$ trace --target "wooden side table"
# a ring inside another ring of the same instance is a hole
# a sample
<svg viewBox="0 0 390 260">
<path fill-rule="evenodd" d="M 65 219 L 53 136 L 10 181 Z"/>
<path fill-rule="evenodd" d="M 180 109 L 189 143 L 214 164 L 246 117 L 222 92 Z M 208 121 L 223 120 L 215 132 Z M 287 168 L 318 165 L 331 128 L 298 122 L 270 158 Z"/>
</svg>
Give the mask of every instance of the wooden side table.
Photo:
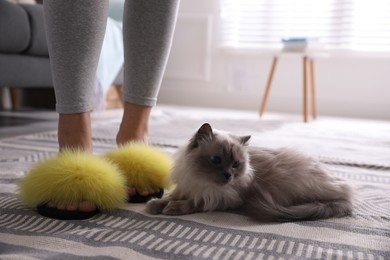
<svg viewBox="0 0 390 260">
<path fill-rule="evenodd" d="M 311 104 L 312 116 L 314 120 L 317 116 L 316 97 L 315 74 L 315 69 L 314 58 L 308 55 L 304 54 L 302 55 L 303 65 L 303 119 L 305 123 L 308 122 L 309 98 L 309 86 L 310 84 L 311 96 Z M 274 56 L 271 67 L 261 105 L 259 112 L 261 118 L 265 111 L 266 106 L 272 82 L 278 61 L 279 56 Z"/>
</svg>

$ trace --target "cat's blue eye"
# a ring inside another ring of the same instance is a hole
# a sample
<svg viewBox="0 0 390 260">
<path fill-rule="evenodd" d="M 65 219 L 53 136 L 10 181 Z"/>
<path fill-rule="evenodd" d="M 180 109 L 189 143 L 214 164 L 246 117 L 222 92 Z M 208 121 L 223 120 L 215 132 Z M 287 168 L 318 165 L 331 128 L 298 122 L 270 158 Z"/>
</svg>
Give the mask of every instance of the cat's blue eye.
<svg viewBox="0 0 390 260">
<path fill-rule="evenodd" d="M 219 156 L 211 156 L 210 159 L 213 164 L 220 164 L 222 161 L 221 157 Z"/>
<path fill-rule="evenodd" d="M 238 161 L 234 161 L 232 167 L 234 168 L 238 168 L 240 166 L 240 162 Z"/>
</svg>

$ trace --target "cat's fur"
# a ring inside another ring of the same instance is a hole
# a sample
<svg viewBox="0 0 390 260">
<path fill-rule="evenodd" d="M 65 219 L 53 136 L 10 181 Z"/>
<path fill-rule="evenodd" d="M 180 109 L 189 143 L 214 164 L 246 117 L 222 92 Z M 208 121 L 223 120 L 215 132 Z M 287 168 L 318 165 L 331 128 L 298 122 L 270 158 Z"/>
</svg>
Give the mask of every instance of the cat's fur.
<svg viewBox="0 0 390 260">
<path fill-rule="evenodd" d="M 154 214 L 176 215 L 207 211 L 234 209 L 261 221 L 277 221 L 310 220 L 335 217 L 342 217 L 352 214 L 352 192 L 350 187 L 340 179 L 333 176 L 317 161 L 307 156 L 290 149 L 272 149 L 248 146 L 247 144 L 250 136 L 239 137 L 229 133 L 211 129 L 210 125 L 206 123 L 200 128 L 187 145 L 181 148 L 176 155 L 174 166 L 172 172 L 172 178 L 176 186 L 172 193 L 162 199 L 150 201 L 146 208 L 147 212 Z"/>
</svg>

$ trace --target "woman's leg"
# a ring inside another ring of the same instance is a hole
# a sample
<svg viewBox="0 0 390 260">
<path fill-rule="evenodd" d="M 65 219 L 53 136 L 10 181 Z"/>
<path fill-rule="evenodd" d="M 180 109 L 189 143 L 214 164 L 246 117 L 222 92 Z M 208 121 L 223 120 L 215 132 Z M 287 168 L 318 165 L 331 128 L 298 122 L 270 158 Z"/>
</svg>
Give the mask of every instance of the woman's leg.
<svg viewBox="0 0 390 260">
<path fill-rule="evenodd" d="M 124 50 L 125 54 L 124 75 L 124 112 L 121 125 L 117 137 L 117 143 L 122 144 L 134 140 L 141 140 L 147 143 L 147 137 L 149 125 L 149 118 L 152 107 L 155 106 L 162 79 L 168 58 L 172 42 L 179 4 L 179 0 L 145 0 L 141 1 L 135 0 L 126 0 L 124 10 L 123 32 L 124 36 Z"/>
<path fill-rule="evenodd" d="M 51 61 L 53 79 L 57 104 L 56 105 L 57 112 L 60 114 L 58 132 L 60 149 L 67 147 L 77 147 L 82 149 L 91 150 L 91 146 L 90 113 L 93 107 L 93 96 L 96 72 L 98 62 L 105 31 L 108 11 L 108 0 L 96 0 L 92 1 L 74 0 L 44 0 L 44 13 L 49 52 Z"/>
<path fill-rule="evenodd" d="M 70 148 L 78 148 L 88 151 L 92 151 L 92 139 L 90 113 L 93 107 L 93 95 L 96 71 L 105 31 L 108 11 L 108 0 L 95 0 L 91 1 L 79 0 L 45 0 L 43 5 L 45 22 L 56 100 L 56 109 L 59 114 L 58 133 L 59 149 Z M 78 205 L 50 205 L 56 206 L 60 209 L 76 210 L 78 208 L 85 211 L 91 211 L 95 209 L 95 205 L 85 202 Z"/>
</svg>

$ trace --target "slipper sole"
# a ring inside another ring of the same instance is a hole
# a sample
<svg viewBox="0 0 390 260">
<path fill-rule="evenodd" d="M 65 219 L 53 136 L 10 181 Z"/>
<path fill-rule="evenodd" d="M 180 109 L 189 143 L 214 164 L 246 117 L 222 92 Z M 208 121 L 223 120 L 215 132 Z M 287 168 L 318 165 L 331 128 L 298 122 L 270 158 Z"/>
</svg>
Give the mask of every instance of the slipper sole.
<svg viewBox="0 0 390 260">
<path fill-rule="evenodd" d="M 37 210 L 40 215 L 50 218 L 62 220 L 83 220 L 88 219 L 100 213 L 99 209 L 93 210 L 95 211 L 88 212 L 78 211 L 80 210 L 72 211 L 60 210 L 56 208 L 48 207 L 47 204 L 37 205 Z"/>
<path fill-rule="evenodd" d="M 137 194 L 132 196 L 128 198 L 128 202 L 131 203 L 145 203 L 153 199 L 161 198 L 162 197 L 164 193 L 164 189 L 159 189 L 161 190 L 157 193 L 155 193 L 145 196 L 144 196 Z"/>
</svg>

